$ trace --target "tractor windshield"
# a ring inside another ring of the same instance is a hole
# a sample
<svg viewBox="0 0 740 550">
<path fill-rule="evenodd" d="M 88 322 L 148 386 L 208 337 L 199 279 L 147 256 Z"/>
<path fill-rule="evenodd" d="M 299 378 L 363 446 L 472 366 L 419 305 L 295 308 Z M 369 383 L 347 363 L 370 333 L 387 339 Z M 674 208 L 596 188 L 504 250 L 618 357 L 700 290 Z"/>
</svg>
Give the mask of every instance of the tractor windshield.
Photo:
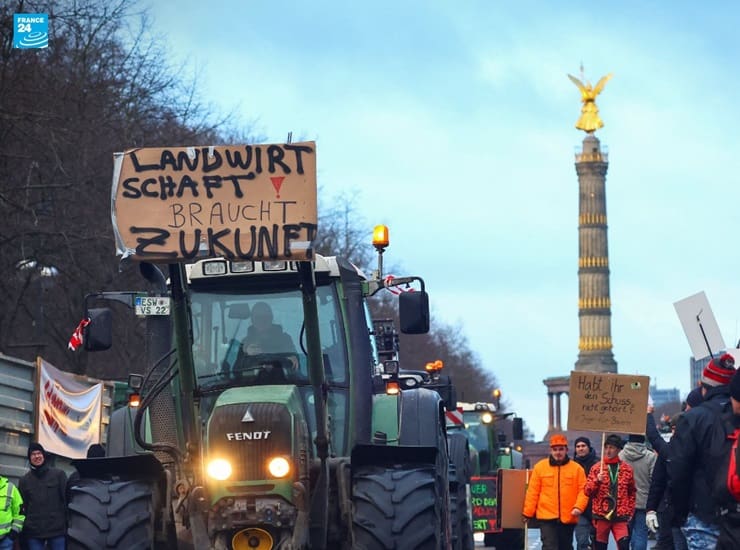
<svg viewBox="0 0 740 550">
<path fill-rule="evenodd" d="M 191 298 L 194 367 L 199 388 L 204 391 L 231 386 L 270 384 L 283 384 L 308 385 L 308 375 L 303 304 L 300 290 L 246 294 L 242 291 L 226 292 L 221 289 L 192 290 Z M 348 383 L 347 364 L 338 304 L 333 285 L 317 287 L 317 296 L 321 342 L 327 382 L 331 385 Z"/>
<path fill-rule="evenodd" d="M 467 429 L 468 437 L 470 445 L 474 447 L 478 451 L 488 451 L 490 446 L 489 437 L 490 430 L 489 426 L 480 422 L 480 414 L 475 414 L 470 416 L 476 418 L 468 418 L 468 414 L 464 415 L 465 424 Z"/>
<path fill-rule="evenodd" d="M 227 292 L 222 289 L 207 288 L 191 288 L 191 300 L 194 364 L 198 388 L 202 396 L 202 414 L 207 415 L 219 392 L 230 387 L 273 384 L 297 385 L 304 401 L 306 416 L 311 433 L 317 433 L 312 391 L 308 375 L 308 362 L 302 296 L 300 291 L 292 287 L 273 292 L 245 292 L 244 288 Z M 335 284 L 317 286 L 319 329 L 328 397 L 330 429 L 332 433 L 332 454 L 344 449 L 349 424 L 346 420 L 350 382 L 342 318 Z"/>
</svg>

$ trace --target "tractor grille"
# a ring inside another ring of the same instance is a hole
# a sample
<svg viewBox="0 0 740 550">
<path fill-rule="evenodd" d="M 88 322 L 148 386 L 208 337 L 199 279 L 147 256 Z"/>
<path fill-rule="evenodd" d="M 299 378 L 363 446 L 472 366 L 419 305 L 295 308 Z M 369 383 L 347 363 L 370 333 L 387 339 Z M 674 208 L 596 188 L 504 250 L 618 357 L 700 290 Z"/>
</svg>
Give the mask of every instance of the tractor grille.
<svg viewBox="0 0 740 550">
<path fill-rule="evenodd" d="M 280 455 L 291 457 L 291 416 L 285 405 L 269 403 L 227 404 L 215 408 L 208 424 L 208 458 L 227 458 L 233 467 L 230 481 L 269 479 L 271 477 L 267 471 L 267 459 Z"/>
</svg>

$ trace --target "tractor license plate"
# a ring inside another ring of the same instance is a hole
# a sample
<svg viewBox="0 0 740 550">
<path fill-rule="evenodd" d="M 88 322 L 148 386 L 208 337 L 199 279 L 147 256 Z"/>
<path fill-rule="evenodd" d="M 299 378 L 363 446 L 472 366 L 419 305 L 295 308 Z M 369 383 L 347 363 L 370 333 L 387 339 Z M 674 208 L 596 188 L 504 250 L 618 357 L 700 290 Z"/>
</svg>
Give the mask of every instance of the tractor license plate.
<svg viewBox="0 0 740 550">
<path fill-rule="evenodd" d="M 135 298 L 135 313 L 137 316 L 170 315 L 170 297 L 159 297 L 137 296 Z"/>
<path fill-rule="evenodd" d="M 247 500 L 245 499 L 235 499 L 234 502 L 234 510 L 239 511 L 246 511 L 247 509 Z"/>
</svg>

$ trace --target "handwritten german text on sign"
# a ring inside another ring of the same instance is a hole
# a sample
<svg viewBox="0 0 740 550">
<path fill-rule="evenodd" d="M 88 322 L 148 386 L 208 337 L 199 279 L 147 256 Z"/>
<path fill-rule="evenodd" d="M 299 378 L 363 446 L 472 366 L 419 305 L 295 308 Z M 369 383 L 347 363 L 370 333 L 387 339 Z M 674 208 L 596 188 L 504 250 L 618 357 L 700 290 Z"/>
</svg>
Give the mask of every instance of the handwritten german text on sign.
<svg viewBox="0 0 740 550">
<path fill-rule="evenodd" d="M 644 434 L 649 386 L 649 376 L 626 375 L 572 371 L 570 377 L 570 384 L 568 426 L 568 430 L 614 431 L 624 433 Z"/>
<path fill-rule="evenodd" d="M 493 532 L 497 530 L 496 526 L 498 510 L 497 489 L 497 477 L 472 477 L 470 487 L 472 511 L 473 530 L 476 532 Z"/>
<path fill-rule="evenodd" d="M 118 253 L 140 260 L 172 262 L 206 257 L 221 256 L 235 260 L 310 260 L 317 227 L 316 172 L 315 142 L 292 143 L 282 144 L 137 149 L 115 154 L 112 199 L 112 215 Z"/>
</svg>

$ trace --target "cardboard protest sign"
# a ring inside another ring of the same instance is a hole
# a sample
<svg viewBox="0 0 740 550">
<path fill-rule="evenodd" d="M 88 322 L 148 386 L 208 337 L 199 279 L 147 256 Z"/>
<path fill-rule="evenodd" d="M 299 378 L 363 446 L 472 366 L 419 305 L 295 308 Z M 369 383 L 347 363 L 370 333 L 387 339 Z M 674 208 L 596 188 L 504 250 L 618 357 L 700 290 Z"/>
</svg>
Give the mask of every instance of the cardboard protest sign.
<svg viewBox="0 0 740 550">
<path fill-rule="evenodd" d="M 301 143 L 199 147 L 143 148 L 114 154 L 114 170 L 112 194 L 112 218 L 118 254 L 139 260 L 173 262 L 220 256 L 235 260 L 303 260 L 312 258 L 317 226 L 316 151 L 314 141 Z"/>
<path fill-rule="evenodd" d="M 518 529 L 522 528 L 522 511 L 524 503 L 530 471 L 528 470 L 522 470 L 502 468 L 498 470 L 498 475 L 497 498 L 500 505 L 500 512 L 497 521 L 497 527 L 500 529 Z"/>
<path fill-rule="evenodd" d="M 705 293 L 703 291 L 673 303 L 678 316 L 690 346 L 694 359 L 700 359 L 725 349 L 725 343 Z"/>
<path fill-rule="evenodd" d="M 644 434 L 646 425 L 646 413 L 650 380 L 649 376 L 599 373 L 580 371 L 572 371 L 570 377 L 568 424 L 568 430 L 609 431 L 625 433 Z"/>
</svg>

